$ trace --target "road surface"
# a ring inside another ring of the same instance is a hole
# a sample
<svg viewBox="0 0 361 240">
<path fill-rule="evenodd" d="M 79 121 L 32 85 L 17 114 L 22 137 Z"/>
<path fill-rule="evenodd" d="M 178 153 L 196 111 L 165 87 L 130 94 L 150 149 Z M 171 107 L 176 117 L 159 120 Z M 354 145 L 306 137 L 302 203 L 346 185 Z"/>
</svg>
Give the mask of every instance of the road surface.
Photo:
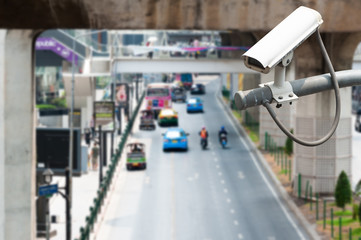
<svg viewBox="0 0 361 240">
<path fill-rule="evenodd" d="M 189 133 L 189 150 L 185 152 L 162 152 L 162 133 L 167 129 L 158 127 L 155 131 L 138 131 L 136 123 L 132 137 L 147 144 L 147 154 L 148 166 L 145 171 L 127 171 L 124 167 L 124 162 L 112 193 L 99 229 L 96 230 L 96 239 L 168 240 L 199 239 L 203 240 L 246 239 L 308 239 L 307 235 L 278 194 L 273 188 L 267 174 L 263 172 L 262 168 L 234 127 L 215 96 L 219 83 L 216 77 L 202 76 L 196 80 L 206 83 L 207 94 L 199 96 L 204 100 L 205 113 L 187 114 L 185 103 L 175 103 L 174 108 L 179 112 L 179 126 Z M 207 150 L 201 150 L 198 133 L 202 126 L 206 126 L 210 133 L 209 146 Z M 217 133 L 222 124 L 226 127 L 228 133 L 228 148 L 223 150 L 218 142 Z"/>
</svg>

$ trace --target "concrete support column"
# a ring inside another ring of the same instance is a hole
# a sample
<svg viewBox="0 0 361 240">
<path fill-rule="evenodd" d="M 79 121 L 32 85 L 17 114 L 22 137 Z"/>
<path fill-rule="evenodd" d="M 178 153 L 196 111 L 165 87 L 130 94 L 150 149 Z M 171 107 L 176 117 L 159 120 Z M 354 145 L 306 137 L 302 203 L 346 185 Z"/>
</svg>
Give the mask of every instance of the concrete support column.
<svg viewBox="0 0 361 240">
<path fill-rule="evenodd" d="M 258 88 L 260 83 L 260 73 L 259 75 L 256 71 L 254 74 L 242 74 L 243 76 L 242 86 L 239 87 L 239 90 L 247 90 L 251 89 Z M 241 112 L 242 114 L 242 120 L 244 124 L 246 121 L 246 111 L 252 119 L 253 120 L 259 123 L 259 119 L 260 107 L 252 107 L 254 108 L 249 108 L 246 110 Z"/>
<path fill-rule="evenodd" d="M 233 101 L 234 98 L 234 94 L 239 91 L 239 90 L 238 73 L 230 73 L 230 101 Z"/>
<path fill-rule="evenodd" d="M 331 138 L 325 143 L 316 147 L 305 147 L 295 143 L 295 164 L 294 179 L 297 179 L 299 172 L 302 176 L 301 185 L 302 192 L 304 192 L 308 180 L 315 192 L 330 194 L 334 192 L 336 181 L 341 171 L 344 170 L 351 181 L 352 142 L 351 121 L 351 88 L 340 89 L 341 93 L 342 108 L 340 120 L 337 130 Z M 322 93 L 313 95 L 300 99 L 296 115 L 296 129 L 295 134 L 299 137 L 305 140 L 312 141 L 323 137 L 330 129 L 334 118 L 335 108 L 335 100 L 333 91 L 329 91 Z M 294 190 L 296 194 L 298 190 L 298 182 L 296 182 Z"/>
<path fill-rule="evenodd" d="M 35 192 L 36 188 L 35 183 L 35 113 L 34 109 L 35 103 L 35 94 L 33 77 L 33 31 L 27 30 L 1 30 L 0 35 L 0 151 L 0 239 L 12 240 L 25 239 L 35 239 Z"/>
<path fill-rule="evenodd" d="M 352 181 L 351 169 L 352 157 L 351 100 L 351 88 L 340 89 L 341 107 L 341 114 L 339 123 L 336 131 L 331 138 L 325 143 L 316 147 L 305 147 L 298 144 L 294 144 L 294 159 L 295 161 L 293 174 L 294 184 L 294 192 L 297 193 L 298 189 L 298 174 L 302 175 L 301 186 L 301 190 L 304 195 L 307 180 L 312 187 L 314 192 L 318 192 L 322 194 L 333 194 L 338 176 L 343 169 L 348 176 L 351 183 Z M 319 139 L 329 131 L 333 121 L 335 113 L 335 99 L 333 90 L 305 97 L 299 100 L 296 115 L 296 135 L 308 141 Z M 361 34 L 349 34 L 345 33 L 335 34 L 322 34 L 323 41 L 330 57 L 335 71 L 350 69 L 352 64 L 352 57 L 357 45 L 361 38 Z M 329 72 L 325 65 L 315 37 L 310 37 L 300 48 L 295 58 L 298 60 L 297 69 L 297 74 L 298 78 L 316 75 Z"/>
<path fill-rule="evenodd" d="M 4 124 L 5 120 L 4 102 L 5 88 L 4 74 L 5 54 L 5 42 L 6 30 L 0 30 L 0 197 L 0 240 L 5 240 L 5 196 L 4 187 L 5 183 L 4 179 L 5 157 L 5 136 L 4 138 L 5 126 Z"/>
<path fill-rule="evenodd" d="M 260 106 L 260 127 L 259 129 L 260 143 L 263 148 L 265 147 L 265 133 L 267 132 L 272 138 L 278 146 L 284 146 L 286 141 L 287 137 L 279 128 L 273 120 L 264 106 Z M 294 118 L 297 105 L 297 100 L 290 105 L 289 103 L 282 104 L 282 108 L 276 108 L 276 104 L 271 104 L 278 117 L 286 127 L 290 130 L 294 128 Z M 274 69 L 270 73 L 266 74 L 260 74 L 261 83 L 265 83 L 274 81 Z M 294 63 L 290 63 L 292 64 L 288 67 L 286 73 L 286 80 L 295 80 L 295 72 Z"/>
</svg>

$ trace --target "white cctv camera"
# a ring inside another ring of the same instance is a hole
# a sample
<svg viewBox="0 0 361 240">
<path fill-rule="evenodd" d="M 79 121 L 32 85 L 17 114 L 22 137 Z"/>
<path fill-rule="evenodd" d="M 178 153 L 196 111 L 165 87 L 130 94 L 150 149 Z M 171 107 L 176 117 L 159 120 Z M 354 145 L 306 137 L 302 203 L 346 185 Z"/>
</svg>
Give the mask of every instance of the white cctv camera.
<svg viewBox="0 0 361 240">
<path fill-rule="evenodd" d="M 311 35 L 312 35 L 323 22 L 321 15 L 316 10 L 301 6 L 293 12 L 244 54 L 243 55 L 245 65 L 249 68 L 262 73 L 268 73 L 273 68 L 280 63 L 285 67 L 291 62 L 293 55 L 293 50 L 296 48 Z"/>
</svg>

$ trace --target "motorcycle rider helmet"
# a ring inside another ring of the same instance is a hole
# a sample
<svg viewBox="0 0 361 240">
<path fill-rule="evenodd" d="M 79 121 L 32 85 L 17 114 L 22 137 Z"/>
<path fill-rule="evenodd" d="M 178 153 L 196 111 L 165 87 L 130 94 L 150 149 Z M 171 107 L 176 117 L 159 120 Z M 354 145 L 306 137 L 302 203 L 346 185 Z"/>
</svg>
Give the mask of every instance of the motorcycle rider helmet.
<svg viewBox="0 0 361 240">
<path fill-rule="evenodd" d="M 206 129 L 204 125 L 202 128 L 202 130 L 205 130 Z"/>
<path fill-rule="evenodd" d="M 223 126 L 221 126 L 221 130 L 225 130 L 225 127 Z"/>
</svg>

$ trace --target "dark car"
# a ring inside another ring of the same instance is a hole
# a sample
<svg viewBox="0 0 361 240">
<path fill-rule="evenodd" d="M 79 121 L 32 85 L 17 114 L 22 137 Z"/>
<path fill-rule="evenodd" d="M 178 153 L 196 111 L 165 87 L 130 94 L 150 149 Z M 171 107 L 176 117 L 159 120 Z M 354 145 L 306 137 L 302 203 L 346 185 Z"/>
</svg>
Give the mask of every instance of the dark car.
<svg viewBox="0 0 361 240">
<path fill-rule="evenodd" d="M 193 84 L 191 88 L 191 89 L 190 93 L 193 94 L 204 94 L 206 93 L 205 89 L 205 85 L 203 84 Z"/>
<path fill-rule="evenodd" d="M 176 102 L 179 101 L 186 102 L 187 97 L 186 92 L 187 91 L 183 88 L 175 87 L 176 88 L 172 88 L 172 101 Z"/>
<path fill-rule="evenodd" d="M 355 128 L 356 131 L 361 132 L 361 118 L 360 120 L 361 116 L 361 108 L 359 108 L 356 113 Z"/>
</svg>

